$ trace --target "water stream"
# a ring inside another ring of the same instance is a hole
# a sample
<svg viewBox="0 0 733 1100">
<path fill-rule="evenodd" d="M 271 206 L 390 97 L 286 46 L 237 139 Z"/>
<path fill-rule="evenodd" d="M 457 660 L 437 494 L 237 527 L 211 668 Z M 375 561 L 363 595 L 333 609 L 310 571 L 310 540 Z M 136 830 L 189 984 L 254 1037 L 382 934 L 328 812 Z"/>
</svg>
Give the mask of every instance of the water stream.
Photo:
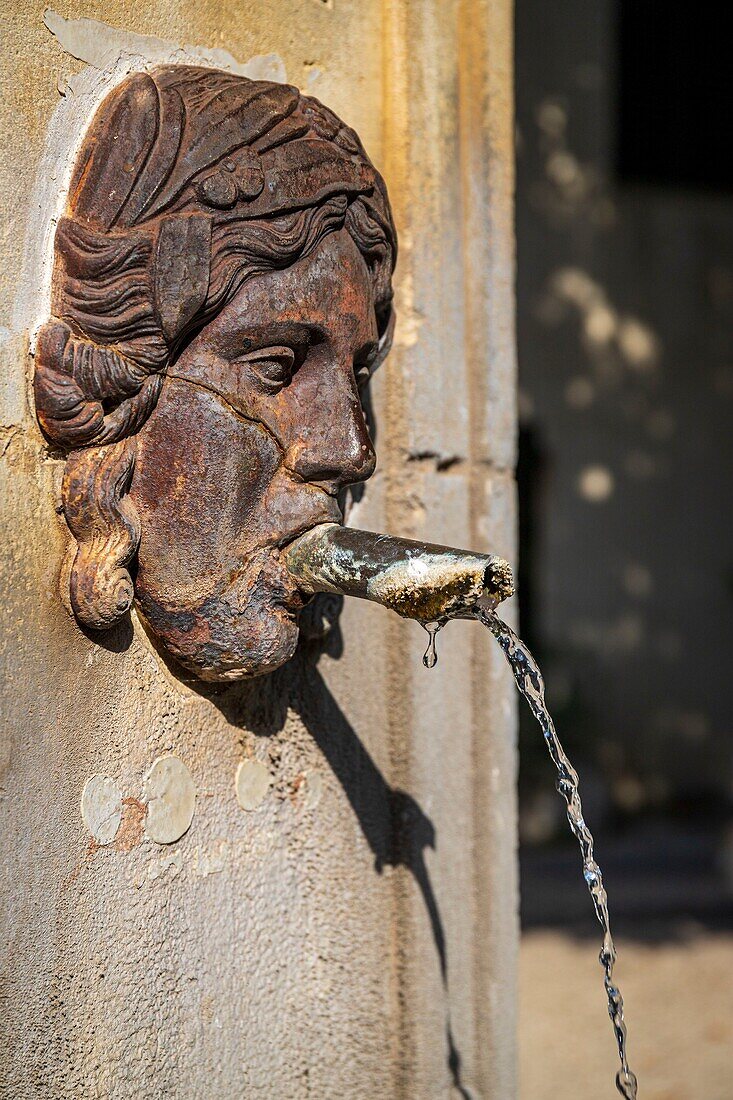
<svg viewBox="0 0 733 1100">
<path fill-rule="evenodd" d="M 580 846 L 584 878 L 592 899 L 596 915 L 602 928 L 603 938 L 599 960 L 603 970 L 608 1009 L 619 1054 L 620 1068 L 616 1076 L 616 1088 L 625 1100 L 637 1100 L 637 1079 L 629 1067 L 626 1047 L 627 1037 L 622 994 L 613 980 L 616 951 L 610 928 L 608 901 L 600 867 L 594 857 L 594 838 L 584 819 L 579 789 L 579 779 L 558 738 L 552 718 L 546 707 L 544 682 L 539 668 L 530 651 L 513 630 L 490 609 L 479 607 L 470 613 L 489 629 L 498 642 L 511 668 L 518 689 L 527 702 L 542 731 L 550 755 L 557 772 L 556 786 L 565 801 L 569 825 Z M 436 635 L 445 623 L 423 623 L 429 635 L 429 643 L 422 662 L 430 669 L 437 663 Z"/>
</svg>

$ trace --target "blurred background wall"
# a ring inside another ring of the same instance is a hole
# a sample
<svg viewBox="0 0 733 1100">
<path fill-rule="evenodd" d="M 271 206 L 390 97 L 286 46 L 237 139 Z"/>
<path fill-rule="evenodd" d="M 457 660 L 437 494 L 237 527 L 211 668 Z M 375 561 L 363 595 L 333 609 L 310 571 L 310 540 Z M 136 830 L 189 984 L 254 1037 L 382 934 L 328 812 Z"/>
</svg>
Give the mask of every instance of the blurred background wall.
<svg viewBox="0 0 733 1100">
<path fill-rule="evenodd" d="M 566 745 L 580 771 L 588 819 L 600 836 L 599 850 L 626 950 L 620 969 L 630 988 L 631 1043 L 648 1100 L 731 1097 L 733 997 L 730 888 L 731 710 L 728 700 L 733 634 L 733 532 L 729 513 L 733 478 L 733 162 L 729 149 L 733 103 L 729 74 L 732 16 L 636 0 L 518 0 L 516 8 L 518 331 L 520 378 L 521 611 L 523 631 L 545 668 L 550 702 Z M 523 843 L 523 1100 L 555 1096 L 561 1074 L 567 1097 L 611 1096 L 613 1056 L 594 951 L 587 942 L 574 963 L 573 943 L 595 931 L 539 736 L 527 722 L 521 730 L 521 826 Z M 561 981 L 585 1038 L 593 1018 L 584 1052 L 560 1067 L 573 1044 L 572 1030 L 557 1038 L 557 1013 L 543 997 L 554 974 Z"/>
</svg>

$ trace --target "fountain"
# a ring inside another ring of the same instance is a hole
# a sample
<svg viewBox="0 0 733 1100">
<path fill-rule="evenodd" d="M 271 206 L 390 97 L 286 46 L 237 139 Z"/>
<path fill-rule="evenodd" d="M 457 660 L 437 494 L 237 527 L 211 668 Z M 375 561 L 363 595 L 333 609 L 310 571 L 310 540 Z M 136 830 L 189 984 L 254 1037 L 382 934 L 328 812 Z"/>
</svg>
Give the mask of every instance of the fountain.
<svg viewBox="0 0 733 1100">
<path fill-rule="evenodd" d="M 578 793 L 578 780 L 547 714 L 540 671 L 523 644 L 494 611 L 513 592 L 509 566 L 500 558 L 345 528 L 342 508 L 347 488 L 370 477 L 376 463 L 363 390 L 388 352 L 394 326 L 391 279 L 396 256 L 396 236 L 385 186 L 356 135 L 323 105 L 293 87 L 195 66 L 163 64 L 125 78 L 98 108 L 75 159 L 67 203 L 55 229 L 51 314 L 36 333 L 34 390 L 38 422 L 54 449 L 66 457 L 60 504 L 75 545 L 63 585 L 67 603 L 81 626 L 96 632 L 118 625 L 133 605 L 160 652 L 203 681 L 228 682 L 266 675 L 286 663 L 297 650 L 300 612 L 319 591 L 366 598 L 421 623 L 430 635 L 424 663 L 436 664 L 436 634 L 450 618 L 478 619 L 497 639 L 547 741 L 603 936 L 604 983 L 621 1062 L 616 1085 L 626 1100 L 636 1097 L 636 1081 L 628 1066 L 622 998 L 612 979 L 615 958 L 606 894 Z"/>
<path fill-rule="evenodd" d="M 495 614 L 496 605 L 514 593 L 509 563 L 492 555 L 483 555 L 326 524 L 310 530 L 291 544 L 286 553 L 287 565 L 303 591 L 311 594 L 325 592 L 362 597 L 382 604 L 405 618 L 416 619 L 429 633 L 429 643 L 423 661 L 431 669 L 437 661 L 435 634 L 452 618 L 475 618 L 491 631 L 505 655 L 518 688 L 538 722 L 557 773 L 556 788 L 565 800 L 569 825 L 581 848 L 583 874 L 602 930 L 601 964 L 608 1009 L 621 1061 L 615 1085 L 625 1100 L 637 1100 L 637 1080 L 628 1063 L 623 998 L 613 979 L 616 950 L 611 932 L 608 901 L 600 866 L 594 856 L 594 838 L 583 816 L 578 776 L 562 746 L 545 703 L 544 681 L 533 656 L 515 632 Z"/>
</svg>

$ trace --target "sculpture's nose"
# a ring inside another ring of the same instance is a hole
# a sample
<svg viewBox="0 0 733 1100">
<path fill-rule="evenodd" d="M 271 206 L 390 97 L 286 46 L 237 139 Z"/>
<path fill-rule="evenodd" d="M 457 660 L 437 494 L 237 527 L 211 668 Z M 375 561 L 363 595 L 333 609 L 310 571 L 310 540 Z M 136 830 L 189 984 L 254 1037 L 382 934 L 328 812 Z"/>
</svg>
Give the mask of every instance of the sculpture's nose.
<svg viewBox="0 0 733 1100">
<path fill-rule="evenodd" d="M 285 465 L 304 480 L 312 482 L 327 482 L 334 492 L 350 484 L 366 480 L 375 470 L 376 458 L 357 388 L 352 378 L 342 377 L 337 385 L 332 380 L 320 390 L 327 397 L 315 416 L 313 410 L 299 429 L 286 454 Z"/>
</svg>

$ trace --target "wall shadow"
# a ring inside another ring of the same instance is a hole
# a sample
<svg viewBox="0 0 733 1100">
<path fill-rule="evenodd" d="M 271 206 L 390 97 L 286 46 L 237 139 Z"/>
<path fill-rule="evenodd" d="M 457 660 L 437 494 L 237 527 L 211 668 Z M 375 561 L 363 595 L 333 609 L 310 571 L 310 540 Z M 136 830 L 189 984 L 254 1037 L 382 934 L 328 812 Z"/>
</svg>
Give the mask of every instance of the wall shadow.
<svg viewBox="0 0 733 1100">
<path fill-rule="evenodd" d="M 318 668 L 319 659 L 325 654 L 338 658 L 344 652 L 338 617 L 325 638 L 301 642 L 295 657 L 283 668 L 261 680 L 204 692 L 221 711 L 231 724 L 242 727 L 259 736 L 270 736 L 282 730 L 289 707 L 296 712 L 338 779 L 373 854 L 375 871 L 381 875 L 385 867 L 403 867 L 410 872 L 418 888 L 429 919 L 444 989 L 448 991 L 448 961 L 444 926 L 425 859 L 425 851 L 436 847 L 436 830 L 430 819 L 411 795 L 387 782 L 335 699 Z M 462 1063 L 448 1016 L 445 1030 L 451 1079 L 457 1095 L 471 1100 L 472 1094 L 462 1081 Z"/>
</svg>

